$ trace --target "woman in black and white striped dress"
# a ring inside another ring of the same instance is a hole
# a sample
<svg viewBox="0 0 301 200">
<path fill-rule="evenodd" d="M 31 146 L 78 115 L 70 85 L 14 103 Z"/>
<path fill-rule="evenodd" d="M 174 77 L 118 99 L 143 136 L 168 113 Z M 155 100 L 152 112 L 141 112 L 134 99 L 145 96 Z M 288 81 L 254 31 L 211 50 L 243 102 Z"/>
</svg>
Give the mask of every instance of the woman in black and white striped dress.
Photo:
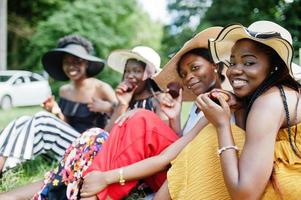
<svg viewBox="0 0 301 200">
<path fill-rule="evenodd" d="M 114 111 L 110 119 L 110 123 L 105 127 L 105 131 L 99 128 L 92 128 L 87 130 L 78 137 L 67 150 L 59 165 L 58 174 L 53 171 L 45 174 L 51 179 L 55 177 L 57 184 L 51 185 L 42 185 L 48 181 L 48 177 L 44 182 L 42 181 L 17 189 L 17 191 L 11 191 L 6 193 L 0 194 L 0 198 L 23 199 L 28 199 L 43 186 L 42 192 L 36 195 L 34 199 L 44 199 L 45 196 L 50 197 L 64 195 L 66 192 L 66 183 L 62 181 L 61 170 L 64 170 L 64 166 L 70 167 L 66 164 L 65 166 L 65 161 L 70 161 L 77 166 L 76 168 L 78 173 L 68 175 L 75 177 L 69 180 L 76 185 L 77 183 L 77 177 L 81 175 L 82 171 L 88 167 L 96 154 L 100 150 L 103 143 L 108 137 L 111 128 L 114 124 L 116 119 L 128 111 L 137 108 L 141 108 L 156 112 L 159 115 L 164 115 L 162 111 L 160 113 L 158 101 L 155 93 L 161 90 L 151 78 L 159 70 L 160 64 L 160 56 L 151 48 L 144 46 L 139 46 L 131 50 L 117 50 L 112 52 L 108 59 L 108 65 L 112 68 L 124 74 L 122 81 L 115 90 L 118 102 L 114 107 Z M 71 192 L 72 196 L 76 196 L 77 192 Z M 53 190 L 48 188 L 50 187 L 55 189 Z"/>
<path fill-rule="evenodd" d="M 57 80 L 71 80 L 71 82 L 61 87 L 59 93 L 60 99 L 57 104 L 51 96 L 43 105 L 46 111 L 39 112 L 33 116 L 23 116 L 13 121 L 4 129 L 0 135 L 0 172 L 1 172 L 8 157 L 11 162 L 6 164 L 18 162 L 23 160 L 32 159 L 34 156 L 50 152 L 58 159 L 62 157 L 67 147 L 84 131 L 92 127 L 105 127 L 108 117 L 113 110 L 113 106 L 117 101 L 114 91 L 110 85 L 92 77 L 99 73 L 104 68 L 104 61 L 92 55 L 93 47 L 90 41 L 78 35 L 70 35 L 60 39 L 58 43 L 58 48 L 52 50 L 43 55 L 42 62 L 44 67 L 51 77 Z"/>
</svg>

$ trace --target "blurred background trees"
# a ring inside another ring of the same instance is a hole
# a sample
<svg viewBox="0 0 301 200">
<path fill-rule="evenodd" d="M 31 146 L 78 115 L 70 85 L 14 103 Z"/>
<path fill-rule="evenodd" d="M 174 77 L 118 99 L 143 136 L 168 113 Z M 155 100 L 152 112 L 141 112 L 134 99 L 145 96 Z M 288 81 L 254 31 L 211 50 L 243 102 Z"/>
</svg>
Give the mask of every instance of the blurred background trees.
<svg viewBox="0 0 301 200">
<path fill-rule="evenodd" d="M 8 62 L 9 69 L 23 69 L 35 71 L 43 70 L 40 60 L 42 55 L 51 48 L 55 48 L 58 38 L 68 34 L 79 34 L 90 39 L 94 45 L 96 55 L 105 59 L 112 50 L 120 48 L 131 48 L 136 45 L 148 45 L 159 51 L 161 46 L 161 40 L 163 32 L 161 24 L 151 21 L 150 17 L 139 6 L 135 0 L 125 0 L 121 1 L 117 0 L 74 0 L 70 1 L 50 0 L 24 1 L 18 0 L 10 0 L 8 6 L 9 53 Z M 118 73 L 107 68 L 98 77 L 114 86 L 119 82 L 121 77 Z M 54 80 L 50 80 L 55 94 L 58 87 L 63 83 L 53 84 Z"/>
<path fill-rule="evenodd" d="M 201 30 L 210 26 L 224 26 L 231 23 L 240 23 L 246 26 L 257 20 L 269 20 L 277 23 L 289 30 L 293 37 L 293 45 L 295 49 L 295 56 L 297 57 L 299 53 L 299 48 L 301 48 L 301 0 L 243 0 L 245 1 L 237 0 L 169 0 L 168 8 L 171 13 L 175 16 L 171 24 L 167 25 L 165 28 L 165 32 L 163 42 L 162 42 L 164 50 L 168 54 L 172 54 L 178 49 L 190 38 Z"/>
<path fill-rule="evenodd" d="M 169 24 L 164 25 L 152 20 L 136 0 L 71 0 L 67 1 L 55 0 L 38 0 L 32 1 L 8 0 L 8 69 L 23 69 L 37 71 L 41 71 L 42 67 L 40 61 L 41 55 L 51 48 L 56 46 L 57 39 L 67 34 L 75 33 L 80 34 L 90 39 L 95 46 L 95 55 L 106 59 L 111 50 L 122 48 L 131 48 L 136 45 L 148 45 L 159 51 L 163 61 L 162 66 L 167 62 L 170 56 L 178 50 L 189 39 L 198 32 L 210 26 L 224 26 L 230 23 L 237 22 L 247 26 L 256 20 L 270 20 L 280 24 L 289 30 L 293 37 L 296 56 L 298 56 L 298 50 L 301 46 L 301 0 L 247 0 L 243 1 L 239 0 L 168 0 L 168 10 L 171 14 L 172 18 Z M 120 74 L 114 72 L 108 68 L 98 77 L 115 86 L 120 79 Z M 50 80 L 55 93 L 57 87 L 61 84 Z"/>
</svg>

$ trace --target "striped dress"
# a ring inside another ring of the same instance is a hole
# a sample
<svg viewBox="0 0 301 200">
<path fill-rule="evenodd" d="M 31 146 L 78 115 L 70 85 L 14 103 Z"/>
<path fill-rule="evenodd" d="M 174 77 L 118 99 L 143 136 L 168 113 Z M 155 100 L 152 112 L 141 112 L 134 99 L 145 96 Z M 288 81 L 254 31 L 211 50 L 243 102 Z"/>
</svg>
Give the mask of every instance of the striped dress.
<svg viewBox="0 0 301 200">
<path fill-rule="evenodd" d="M 107 118 L 105 114 L 90 112 L 87 106 L 87 104 L 75 102 L 62 98 L 59 100 L 59 105 L 69 124 L 61 120 L 51 113 L 43 111 L 39 112 L 33 116 L 23 116 L 9 123 L 2 132 L 0 136 L 0 155 L 9 158 L 6 163 L 6 167 L 11 167 L 17 162 L 24 160 L 31 159 L 40 154 L 51 153 L 57 160 L 61 159 L 65 152 L 65 151 L 76 138 L 79 137 L 82 132 L 92 127 L 99 127 L 103 128 L 106 124 Z M 12 166 L 9 166 L 10 161 L 15 160 L 11 164 Z"/>
</svg>

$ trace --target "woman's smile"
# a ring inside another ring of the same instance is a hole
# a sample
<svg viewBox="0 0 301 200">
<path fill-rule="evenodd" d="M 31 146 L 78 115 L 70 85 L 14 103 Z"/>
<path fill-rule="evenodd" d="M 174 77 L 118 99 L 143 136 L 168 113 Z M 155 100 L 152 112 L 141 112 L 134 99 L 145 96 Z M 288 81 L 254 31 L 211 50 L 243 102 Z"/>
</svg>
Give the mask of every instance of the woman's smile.
<svg viewBox="0 0 301 200">
<path fill-rule="evenodd" d="M 234 89 L 239 88 L 246 86 L 247 86 L 248 82 L 247 80 L 239 79 L 238 78 L 236 79 L 231 80 L 231 84 Z"/>
</svg>

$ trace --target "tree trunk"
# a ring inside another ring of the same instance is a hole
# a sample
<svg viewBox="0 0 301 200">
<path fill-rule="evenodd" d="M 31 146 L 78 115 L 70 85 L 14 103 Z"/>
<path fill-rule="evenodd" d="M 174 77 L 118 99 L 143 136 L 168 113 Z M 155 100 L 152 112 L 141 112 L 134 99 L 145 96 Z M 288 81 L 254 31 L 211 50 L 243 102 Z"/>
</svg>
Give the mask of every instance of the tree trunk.
<svg viewBox="0 0 301 200">
<path fill-rule="evenodd" d="M 0 0 L 0 70 L 6 70 L 7 68 L 7 0 Z"/>
</svg>

